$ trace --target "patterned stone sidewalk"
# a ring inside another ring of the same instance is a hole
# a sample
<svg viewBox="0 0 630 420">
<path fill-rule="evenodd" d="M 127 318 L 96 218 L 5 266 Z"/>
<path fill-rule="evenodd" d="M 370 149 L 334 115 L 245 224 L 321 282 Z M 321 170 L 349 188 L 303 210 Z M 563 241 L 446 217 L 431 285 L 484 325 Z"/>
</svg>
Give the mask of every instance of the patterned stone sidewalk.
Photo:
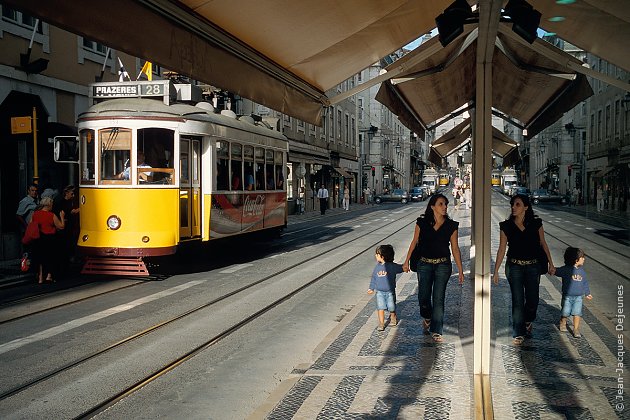
<svg viewBox="0 0 630 420">
<path fill-rule="evenodd" d="M 447 286 L 444 343 L 436 344 L 429 337 L 422 334 L 417 298 L 417 276 L 412 273 L 401 276 L 397 291 L 400 325 L 378 333 L 374 299 L 364 297 L 330 335 L 312 364 L 296 368 L 289 379 L 284 381 L 270 397 L 267 403 L 253 414 L 250 418 L 286 419 L 474 419 L 473 382 L 473 284 L 468 280 L 462 288 L 453 276 Z M 511 345 L 510 292 L 505 279 L 492 290 L 493 320 L 494 334 L 491 377 L 494 419 L 630 419 L 630 410 L 620 408 L 617 396 L 618 378 L 624 379 L 628 361 L 622 357 L 624 368 L 621 374 L 617 371 L 617 335 L 610 321 L 588 305 L 584 308 L 583 338 L 577 339 L 558 330 L 560 292 L 559 283 L 542 276 L 541 281 L 541 296 L 537 322 L 532 336 L 520 348 Z M 460 227 L 460 238 L 470 234 L 467 227 Z M 462 249 L 463 259 L 468 260 L 469 249 Z M 465 270 L 469 270 L 469 261 L 464 261 Z"/>
<path fill-rule="evenodd" d="M 302 370 L 294 370 L 294 384 L 275 406 L 266 419 L 311 418 L 329 419 L 334 418 L 425 418 L 430 419 L 470 417 L 472 392 L 471 357 L 466 358 L 460 337 L 456 336 L 460 302 L 466 293 L 454 279 L 450 282 L 447 294 L 447 307 L 444 344 L 434 344 L 429 336 L 423 335 L 418 311 L 416 274 L 407 276 L 398 292 L 397 308 L 401 321 L 397 327 L 387 327 L 384 332 L 376 331 L 377 320 L 373 300 L 366 302 L 355 314 L 312 365 Z"/>
<path fill-rule="evenodd" d="M 448 418 L 463 419 L 472 417 L 472 305 L 462 305 L 462 302 L 473 302 L 473 286 L 469 281 L 463 288 L 458 284 L 456 276 L 452 276 L 447 288 L 444 333 L 445 343 L 435 344 L 428 335 L 423 335 L 417 297 L 417 278 L 415 272 L 400 276 L 397 288 L 397 311 L 401 322 L 395 327 L 387 326 L 384 332 L 376 332 L 377 320 L 374 299 L 366 295 L 331 334 L 328 342 L 322 344 L 322 351 L 312 365 L 296 368 L 290 379 L 284 382 L 270 398 L 268 404 L 253 414 L 251 418 L 286 419 L 313 419 L 418 418 L 437 419 Z M 460 236 L 471 235 L 468 227 L 460 227 Z M 468 249 L 462 249 L 462 255 L 467 261 Z"/>
<path fill-rule="evenodd" d="M 627 358 L 621 357 L 621 367 L 618 371 L 618 334 L 608 320 L 591 305 L 585 305 L 583 309 L 583 321 L 580 327 L 583 338 L 573 338 L 572 327 L 569 322 L 569 332 L 560 332 L 557 325 L 560 317 L 560 305 L 561 293 L 559 281 L 552 282 L 547 276 L 542 276 L 539 308 L 532 336 L 518 349 L 511 344 L 509 319 L 505 315 L 510 306 L 510 292 L 507 282 L 493 289 L 493 318 L 497 335 L 493 361 L 492 388 L 495 418 L 543 419 L 563 419 L 568 418 L 591 419 L 630 419 L 630 412 L 623 399 L 618 398 L 618 384 L 623 385 L 628 366 Z M 621 352 L 627 349 L 621 344 Z"/>
</svg>

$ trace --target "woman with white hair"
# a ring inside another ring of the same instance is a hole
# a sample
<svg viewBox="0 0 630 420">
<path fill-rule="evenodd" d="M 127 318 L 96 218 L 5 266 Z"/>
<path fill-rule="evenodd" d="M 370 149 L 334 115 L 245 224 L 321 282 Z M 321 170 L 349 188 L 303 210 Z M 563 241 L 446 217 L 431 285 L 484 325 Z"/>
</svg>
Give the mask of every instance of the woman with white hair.
<svg viewBox="0 0 630 420">
<path fill-rule="evenodd" d="M 53 205 L 53 199 L 49 197 L 45 197 L 40 200 L 40 204 L 37 209 L 33 214 L 31 223 L 37 223 L 40 234 L 39 239 L 35 241 L 34 245 L 35 261 L 39 265 L 38 272 L 38 283 L 41 284 L 45 281 L 54 283 L 53 274 L 57 260 L 57 251 L 56 234 L 57 230 L 62 230 L 65 226 L 64 222 L 65 216 L 65 211 L 61 211 L 59 217 L 52 211 Z"/>
</svg>

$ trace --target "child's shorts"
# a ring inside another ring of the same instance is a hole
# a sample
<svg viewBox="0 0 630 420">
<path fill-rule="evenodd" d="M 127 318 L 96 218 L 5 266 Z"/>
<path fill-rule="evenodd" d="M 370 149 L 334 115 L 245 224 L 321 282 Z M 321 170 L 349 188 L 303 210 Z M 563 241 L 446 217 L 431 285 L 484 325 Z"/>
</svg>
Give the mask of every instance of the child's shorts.
<svg viewBox="0 0 630 420">
<path fill-rule="evenodd" d="M 572 315 L 575 316 L 582 316 L 582 310 L 583 296 L 564 296 L 562 300 L 563 301 L 562 308 L 562 317 L 568 317 Z"/>
<path fill-rule="evenodd" d="M 378 310 L 383 310 L 387 309 L 390 312 L 395 312 L 395 297 L 394 292 L 378 291 L 377 289 L 376 294 L 376 301 Z"/>
</svg>

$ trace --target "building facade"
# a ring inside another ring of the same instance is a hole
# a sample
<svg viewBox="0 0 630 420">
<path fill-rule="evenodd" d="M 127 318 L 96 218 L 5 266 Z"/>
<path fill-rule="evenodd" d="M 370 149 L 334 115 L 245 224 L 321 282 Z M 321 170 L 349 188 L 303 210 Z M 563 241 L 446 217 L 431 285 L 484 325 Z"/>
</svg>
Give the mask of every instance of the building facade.
<svg viewBox="0 0 630 420">
<path fill-rule="evenodd" d="M 76 135 L 75 123 L 78 115 L 88 107 L 88 84 L 98 81 L 118 81 L 118 59 L 122 61 L 133 78 L 145 63 L 141 59 L 109 49 L 105 46 L 55 27 L 4 5 L 0 5 L 1 15 L 0 24 L 0 134 L 4 150 L 0 157 L 0 259 L 4 260 L 18 257 L 21 252 L 19 227 L 15 215 L 19 200 L 25 196 L 28 185 L 36 180 L 41 189 L 48 187 L 60 190 L 67 184 L 78 184 L 77 165 L 55 163 L 53 157 L 53 137 L 60 135 Z M 23 123 L 13 126 L 17 120 Z M 159 72 L 159 66 L 153 69 Z"/>
<path fill-rule="evenodd" d="M 630 94 L 597 79 L 589 77 L 594 95 L 563 115 L 561 119 L 532 138 L 525 146 L 526 152 L 530 157 L 529 187 L 556 190 L 561 194 L 572 194 L 576 189 L 579 193 L 577 201 L 581 203 L 595 203 L 597 187 L 602 187 L 605 198 L 605 208 L 626 211 L 630 210 L 628 204 L 630 177 Z M 627 82 L 630 78 L 630 74 L 601 59 L 555 37 L 549 37 L 545 39 L 587 63 L 590 68 L 608 76 Z"/>
</svg>

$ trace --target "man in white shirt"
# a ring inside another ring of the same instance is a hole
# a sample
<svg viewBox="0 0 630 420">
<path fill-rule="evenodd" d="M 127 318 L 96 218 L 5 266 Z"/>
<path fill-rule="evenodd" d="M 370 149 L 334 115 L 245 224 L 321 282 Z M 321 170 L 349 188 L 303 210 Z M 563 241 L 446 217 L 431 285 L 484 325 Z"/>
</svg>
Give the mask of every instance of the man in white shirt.
<svg viewBox="0 0 630 420">
<path fill-rule="evenodd" d="M 37 206 L 38 187 L 34 184 L 28 186 L 27 194 L 19 203 L 18 208 L 16 212 L 16 217 L 19 222 L 19 225 L 22 235 L 26 229 L 27 225 L 31 222 L 32 215 Z"/>
<path fill-rule="evenodd" d="M 150 168 L 152 167 L 145 162 L 145 156 L 143 151 L 138 151 L 137 156 L 137 168 Z M 130 168 L 128 165 L 124 170 L 124 171 L 117 175 L 117 179 L 130 180 Z M 141 182 L 146 182 L 151 175 L 152 177 L 152 172 L 147 172 L 141 171 L 138 175 L 138 180 Z"/>
<path fill-rule="evenodd" d="M 323 214 L 324 216 L 327 205 L 327 203 L 329 195 L 328 191 L 323 184 L 319 189 L 317 193 L 317 197 L 319 198 L 320 202 L 320 210 L 322 216 Z"/>
</svg>

